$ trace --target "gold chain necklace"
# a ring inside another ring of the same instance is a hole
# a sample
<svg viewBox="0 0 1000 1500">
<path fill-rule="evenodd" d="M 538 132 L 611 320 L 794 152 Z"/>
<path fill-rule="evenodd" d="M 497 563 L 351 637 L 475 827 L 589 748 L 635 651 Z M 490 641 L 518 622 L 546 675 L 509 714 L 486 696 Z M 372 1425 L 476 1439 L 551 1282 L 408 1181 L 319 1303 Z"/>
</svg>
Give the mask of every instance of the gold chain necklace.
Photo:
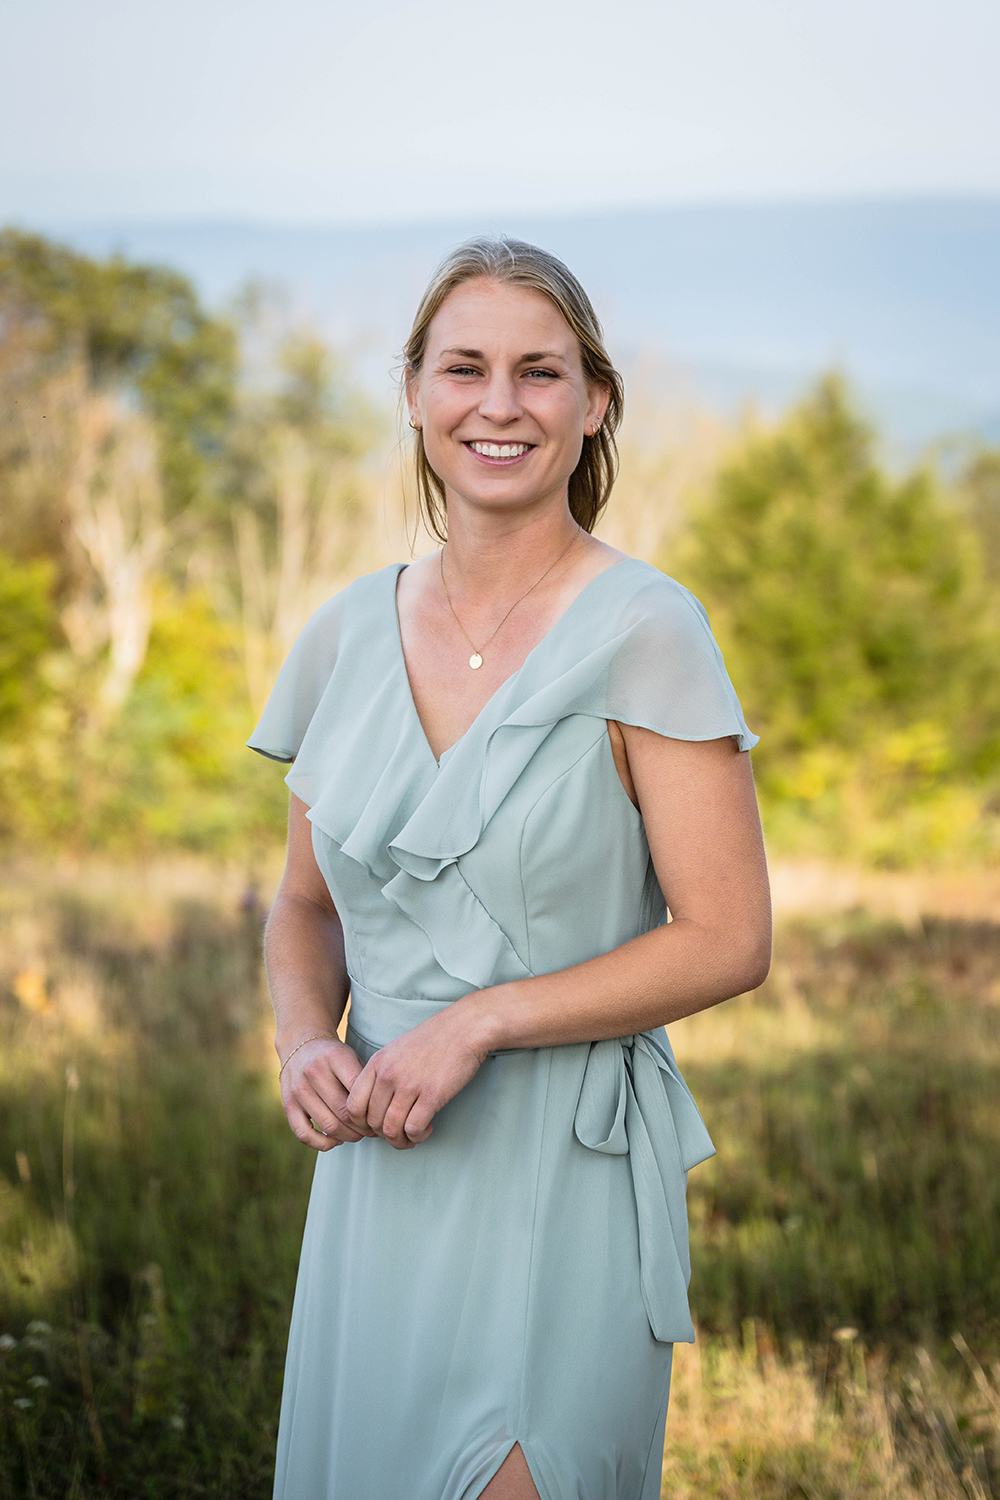
<svg viewBox="0 0 1000 1500">
<path fill-rule="evenodd" d="M 488 638 L 478 648 L 468 635 L 454 608 L 445 580 L 443 562 L 443 548 L 439 555 L 440 575 L 443 590 L 451 612 L 461 632 L 472 649 L 472 654 L 469 659 L 469 667 L 477 671 L 483 664 L 483 652 L 494 638 L 515 608 L 532 592 L 567 554 L 580 533 L 581 527 L 577 523 L 577 529 L 564 549 L 524 593 L 515 600 Z"/>
</svg>

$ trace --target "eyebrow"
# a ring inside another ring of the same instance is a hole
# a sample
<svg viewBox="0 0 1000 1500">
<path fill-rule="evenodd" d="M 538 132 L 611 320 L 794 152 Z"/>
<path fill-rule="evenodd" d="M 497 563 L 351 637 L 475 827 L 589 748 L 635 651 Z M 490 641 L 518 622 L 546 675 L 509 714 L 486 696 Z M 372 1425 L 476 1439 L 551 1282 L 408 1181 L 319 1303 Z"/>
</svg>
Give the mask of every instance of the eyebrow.
<svg viewBox="0 0 1000 1500">
<path fill-rule="evenodd" d="M 541 351 L 527 353 L 521 356 L 519 363 L 533 363 L 548 360 L 558 360 L 565 363 L 565 356 L 555 351 Z M 441 351 L 441 355 L 452 355 L 464 358 L 484 360 L 485 356 L 479 349 L 452 347 Z"/>
</svg>

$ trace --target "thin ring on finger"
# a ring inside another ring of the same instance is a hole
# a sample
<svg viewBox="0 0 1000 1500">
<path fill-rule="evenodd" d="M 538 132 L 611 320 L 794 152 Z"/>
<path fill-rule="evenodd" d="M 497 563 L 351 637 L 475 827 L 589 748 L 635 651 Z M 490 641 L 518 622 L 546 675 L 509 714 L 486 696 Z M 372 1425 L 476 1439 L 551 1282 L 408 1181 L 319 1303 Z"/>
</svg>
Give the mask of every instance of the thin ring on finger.
<svg viewBox="0 0 1000 1500">
<path fill-rule="evenodd" d="M 331 1141 L 332 1144 L 339 1144 L 352 1137 L 335 1136 L 334 1133 L 337 1127 L 335 1123 L 329 1130 L 323 1128 L 319 1123 L 316 1117 L 307 1111 L 307 1115 L 311 1128 L 318 1134 Z M 360 1139 L 360 1136 L 354 1136 L 354 1139 Z"/>
<path fill-rule="evenodd" d="M 314 1129 L 323 1134 L 328 1135 L 339 1128 L 343 1128 L 350 1132 L 354 1140 L 361 1139 L 362 1132 L 348 1122 L 341 1121 L 332 1107 L 316 1090 L 311 1089 L 309 1098 L 298 1100 Z M 324 1130 L 319 1123 L 319 1117 L 323 1112 L 332 1120 L 328 1130 Z M 319 1105 L 319 1111 L 313 1106 Z"/>
</svg>

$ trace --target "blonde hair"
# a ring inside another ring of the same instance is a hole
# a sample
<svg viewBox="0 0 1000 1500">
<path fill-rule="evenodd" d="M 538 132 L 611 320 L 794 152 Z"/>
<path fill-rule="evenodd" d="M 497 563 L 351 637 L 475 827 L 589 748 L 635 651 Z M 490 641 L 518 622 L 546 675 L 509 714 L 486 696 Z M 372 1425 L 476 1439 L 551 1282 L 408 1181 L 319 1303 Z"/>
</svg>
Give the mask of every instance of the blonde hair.
<svg viewBox="0 0 1000 1500">
<path fill-rule="evenodd" d="M 590 533 L 605 506 L 618 471 L 618 451 L 614 436 L 622 420 L 624 401 L 623 382 L 605 348 L 602 329 L 586 292 L 568 269 L 557 257 L 531 244 L 503 236 L 472 238 L 451 251 L 436 269 L 418 307 L 411 332 L 404 348 L 404 384 L 421 372 L 429 325 L 449 293 L 466 282 L 480 278 L 527 288 L 543 294 L 557 307 L 578 340 L 585 377 L 589 385 L 601 385 L 610 392 L 606 415 L 596 435 L 585 437 L 580 460 L 569 481 L 569 508 L 576 522 Z M 447 537 L 444 485 L 427 461 L 422 432 L 415 431 L 415 465 L 420 512 L 429 531 L 443 542 Z"/>
</svg>

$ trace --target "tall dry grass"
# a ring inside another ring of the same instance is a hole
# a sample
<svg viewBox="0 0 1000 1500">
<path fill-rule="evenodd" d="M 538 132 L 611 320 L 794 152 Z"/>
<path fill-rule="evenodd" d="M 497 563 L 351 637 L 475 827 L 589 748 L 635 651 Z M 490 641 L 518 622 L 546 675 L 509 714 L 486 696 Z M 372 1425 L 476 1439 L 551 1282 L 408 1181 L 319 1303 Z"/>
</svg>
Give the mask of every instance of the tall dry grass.
<svg viewBox="0 0 1000 1500">
<path fill-rule="evenodd" d="M 213 881 L 207 871 L 184 895 L 132 877 L 111 901 L 99 881 L 46 879 L 42 891 L 18 882 L 3 895 L 6 1000 L 0 1020 L 0 1136 L 4 1173 L 0 1193 L 0 1317 L 8 1346 L 0 1355 L 0 1496 L 264 1495 L 268 1492 L 284 1339 L 311 1162 L 282 1127 L 274 1086 L 259 961 L 260 906 L 233 881 Z"/>
<path fill-rule="evenodd" d="M 311 1162 L 280 1117 L 258 956 L 262 904 L 239 873 L 192 863 L 143 871 L 99 867 L 7 870 L 0 906 L 0 1498 L 267 1496 L 284 1344 Z M 719 1146 L 719 1158 L 691 1176 L 698 1348 L 678 1348 L 663 1495 L 731 1498 L 1000 1496 L 1000 1204 L 995 1166 L 1000 1125 L 1000 934 L 995 923 L 956 918 L 903 922 L 843 911 L 782 925 L 773 976 L 761 992 L 678 1025 L 673 1041 Z"/>
<path fill-rule="evenodd" d="M 1000 1434 L 1000 1360 L 985 1369 L 957 1339 L 967 1370 L 949 1371 L 924 1348 L 915 1349 L 904 1365 L 890 1370 L 883 1355 L 865 1350 L 853 1328 L 836 1329 L 826 1348 L 797 1349 L 779 1356 L 764 1325 L 748 1319 L 741 1337 L 702 1338 L 696 1346 L 677 1348 L 663 1471 L 663 1500 L 744 1500 L 925 1500 L 991 1500 L 998 1492 L 997 1445 Z"/>
</svg>

